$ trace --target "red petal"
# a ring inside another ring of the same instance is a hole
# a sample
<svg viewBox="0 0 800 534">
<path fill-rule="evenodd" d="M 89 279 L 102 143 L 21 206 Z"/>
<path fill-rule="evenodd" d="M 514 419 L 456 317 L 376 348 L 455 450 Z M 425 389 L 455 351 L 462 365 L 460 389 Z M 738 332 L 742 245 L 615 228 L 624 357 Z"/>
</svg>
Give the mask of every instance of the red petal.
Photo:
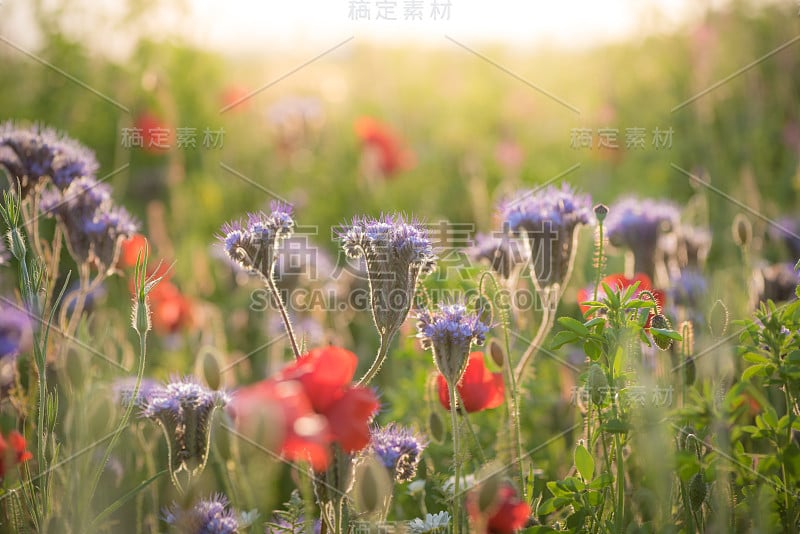
<svg viewBox="0 0 800 534">
<path fill-rule="evenodd" d="M 577 296 L 577 300 L 582 313 L 585 314 L 589 310 L 589 306 L 582 305 L 582 303 L 589 300 L 593 297 L 593 293 L 588 290 L 584 288 L 578 290 Z"/>
<path fill-rule="evenodd" d="M 331 405 L 344 395 L 345 388 L 351 381 L 355 372 L 358 361 L 356 355 L 351 352 L 341 348 L 331 346 L 312 350 L 302 357 L 282 370 L 276 378 L 280 380 L 293 379 L 301 382 L 315 410 L 319 413 L 325 413 Z"/>
<path fill-rule="evenodd" d="M 652 290 L 652 282 L 648 275 L 644 273 L 638 273 L 631 279 L 627 285 L 631 285 L 636 282 L 639 281 L 638 291 L 648 290 Z"/>
<path fill-rule="evenodd" d="M 475 412 L 496 407 L 502 404 L 504 397 L 504 381 L 501 373 L 492 373 L 485 366 L 483 352 L 474 352 L 470 354 L 466 370 L 462 379 L 456 387 L 463 401 L 464 409 L 468 412 Z M 439 399 L 442 405 L 448 410 L 450 409 L 449 394 L 446 381 L 440 374 L 437 380 Z"/>
<path fill-rule="evenodd" d="M 334 438 L 346 452 L 353 452 L 363 449 L 370 441 L 369 423 L 379 406 L 377 399 L 372 390 L 361 387 L 352 387 L 340 399 L 333 403 L 325 413 L 328 419 Z"/>
<path fill-rule="evenodd" d="M 620 273 L 616 273 L 607 276 L 601 280 L 600 290 L 602 290 L 602 284 L 604 283 L 608 285 L 612 290 L 618 290 L 622 288 L 626 287 L 633 282 Z"/>
</svg>

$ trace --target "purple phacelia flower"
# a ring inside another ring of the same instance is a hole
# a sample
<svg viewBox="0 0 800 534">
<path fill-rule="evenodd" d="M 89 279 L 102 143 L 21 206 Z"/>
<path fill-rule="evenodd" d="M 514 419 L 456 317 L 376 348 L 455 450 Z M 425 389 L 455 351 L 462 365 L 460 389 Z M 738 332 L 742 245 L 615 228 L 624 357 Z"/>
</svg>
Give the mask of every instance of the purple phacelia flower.
<svg viewBox="0 0 800 534">
<path fill-rule="evenodd" d="M 291 206 L 274 200 L 270 205 L 271 210 L 269 214 L 262 212 L 248 214 L 246 221 L 235 220 L 227 223 L 222 226 L 219 238 L 228 257 L 236 264 L 247 271 L 260 275 L 266 279 L 272 279 L 276 260 L 276 252 L 281 241 L 291 236 L 294 230 L 294 221 L 291 215 Z"/>
<path fill-rule="evenodd" d="M 780 263 L 762 266 L 755 269 L 753 275 L 753 282 L 751 286 L 751 305 L 754 309 L 760 302 L 770 300 L 777 302 L 784 302 L 796 299 L 796 289 L 800 281 L 800 272 L 795 271 L 793 262 Z"/>
<path fill-rule="evenodd" d="M 794 260 L 800 259 L 800 219 L 786 216 L 781 218 L 774 224 L 769 226 L 769 234 L 771 238 L 777 241 L 783 242 Z"/>
<path fill-rule="evenodd" d="M 523 191 L 516 194 L 514 198 L 501 204 L 499 208 L 505 230 L 522 237 L 532 264 L 532 271 L 537 289 L 541 292 L 556 288 L 558 296 L 570 278 L 573 267 L 577 245 L 577 227 L 589 224 L 593 221 L 593 210 L 591 198 L 585 194 L 579 194 L 565 182 L 560 188 L 549 186 L 537 190 Z"/>
<path fill-rule="evenodd" d="M 130 403 L 136 381 L 136 377 L 125 377 L 114 382 L 111 387 L 112 394 L 115 401 L 121 405 L 125 406 Z M 142 378 L 135 402 L 141 409 L 146 401 L 154 391 L 163 387 L 163 385 L 155 380 L 147 378 Z"/>
<path fill-rule="evenodd" d="M 445 305 L 440 305 L 435 313 L 426 309 L 421 311 L 417 314 L 418 324 L 418 332 L 417 337 L 421 339 L 423 347 L 432 351 L 435 363 L 439 371 L 447 380 L 449 384 L 454 385 L 460 380 L 466 368 L 468 357 L 472 344 L 482 345 L 489 328 L 476 313 L 468 311 L 464 304 L 457 303 Z"/>
<path fill-rule="evenodd" d="M 394 480 L 401 483 L 411 481 L 416 475 L 417 467 L 427 443 L 412 431 L 391 422 L 387 427 L 371 429 L 371 440 L 367 450 L 375 456 L 390 472 Z"/>
<path fill-rule="evenodd" d="M 374 321 L 380 335 L 385 342 L 390 341 L 407 317 L 420 278 L 434 270 L 436 258 L 430 237 L 421 224 L 400 214 L 384 215 L 377 219 L 369 217 L 355 217 L 351 224 L 340 229 L 338 237 L 347 256 L 356 259 L 364 258 L 370 289 L 370 300 Z"/>
<path fill-rule="evenodd" d="M 29 314 L 23 310 L 11 305 L 0 304 L 0 358 L 10 357 L 14 357 L 31 349 L 33 345 L 33 334 L 32 325 Z"/>
<path fill-rule="evenodd" d="M 508 235 L 490 235 L 478 233 L 475 237 L 474 244 L 466 250 L 467 255 L 474 261 L 488 263 L 492 270 L 505 279 L 509 279 L 515 271 L 523 266 L 527 260 L 525 249 L 518 240 L 511 239 Z"/>
<path fill-rule="evenodd" d="M 628 197 L 620 200 L 612 206 L 605 222 L 606 237 L 613 246 L 628 248 L 634 256 L 634 272 L 647 274 L 651 279 L 655 279 L 656 267 L 658 262 L 659 242 L 661 237 L 677 229 L 680 216 L 680 212 L 676 204 L 668 201 L 651 199 L 640 199 L 632 197 Z"/>
<path fill-rule="evenodd" d="M 671 280 L 670 287 L 668 291 L 668 302 L 677 306 L 683 306 L 689 308 L 698 308 L 701 304 L 707 293 L 708 285 L 706 278 L 701 274 L 695 271 L 687 270 L 682 272 L 679 276 Z"/>
<path fill-rule="evenodd" d="M 111 199 L 111 190 L 109 186 L 90 177 L 75 178 L 63 192 L 53 189 L 45 190 L 41 195 L 40 210 L 47 215 L 56 218 L 61 225 L 66 237 L 67 247 L 75 260 L 79 263 L 95 261 L 101 269 L 108 270 L 113 269 L 122 241 L 135 233 L 138 228 L 138 224 L 125 209 L 114 205 Z"/>
<path fill-rule="evenodd" d="M 165 509 L 163 513 L 163 520 L 182 534 L 236 534 L 243 528 L 249 525 L 250 520 L 246 514 L 239 514 L 230 508 L 227 498 L 221 494 L 214 494 L 210 498 L 197 502 L 191 509 L 184 509 L 175 503 L 170 507 Z"/>
<path fill-rule="evenodd" d="M 164 432 L 169 447 L 169 466 L 171 477 L 176 486 L 181 487 L 176 477 L 177 472 L 185 471 L 192 476 L 199 474 L 204 468 L 208 458 L 212 417 L 215 410 L 227 404 L 229 397 L 225 392 L 208 389 L 189 376 L 181 379 L 174 379 L 166 385 L 152 389 L 140 399 L 141 415 L 158 423 Z"/>
<path fill-rule="evenodd" d="M 93 176 L 99 168 L 93 152 L 74 140 L 49 128 L 37 125 L 26 128 L 18 126 L 11 122 L 0 124 L 0 163 L 9 173 L 13 181 L 12 186 L 19 185 L 23 198 L 44 181 L 48 177 L 57 188 L 63 190 L 75 179 L 84 176 Z"/>
</svg>

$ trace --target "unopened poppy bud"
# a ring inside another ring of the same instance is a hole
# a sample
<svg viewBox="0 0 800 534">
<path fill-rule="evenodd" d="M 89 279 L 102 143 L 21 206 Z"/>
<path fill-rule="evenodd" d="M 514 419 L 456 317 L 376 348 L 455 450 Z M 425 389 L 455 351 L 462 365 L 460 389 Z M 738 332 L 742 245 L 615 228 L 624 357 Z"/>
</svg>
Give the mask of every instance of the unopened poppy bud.
<svg viewBox="0 0 800 534">
<path fill-rule="evenodd" d="M 653 339 L 658 347 L 662 350 L 668 350 L 671 346 L 673 341 L 671 338 L 657 332 L 653 331 Z M 657 314 L 652 317 L 651 327 L 655 329 L 670 329 L 671 325 L 668 319 L 662 314 Z"/>
<path fill-rule="evenodd" d="M 608 390 L 608 381 L 606 376 L 601 367 L 595 363 L 590 366 L 587 377 L 586 384 L 591 399 L 594 404 L 599 405 L 603 400 Z"/>
<path fill-rule="evenodd" d="M 746 247 L 752 241 L 752 224 L 746 216 L 739 212 L 733 219 L 732 228 L 733 239 L 736 244 L 741 247 Z"/>
<path fill-rule="evenodd" d="M 436 411 L 432 411 L 428 418 L 428 434 L 435 443 L 440 444 L 444 443 L 445 433 L 445 428 L 442 419 Z"/>
<path fill-rule="evenodd" d="M 709 328 L 713 337 L 720 337 L 724 336 L 726 331 L 727 331 L 729 319 L 729 315 L 727 307 L 722 300 L 718 299 L 714 304 L 709 314 Z"/>
<path fill-rule="evenodd" d="M 688 487 L 688 491 L 691 508 L 695 511 L 699 510 L 705 500 L 707 493 L 707 486 L 702 472 L 697 472 L 690 480 Z"/>
<path fill-rule="evenodd" d="M 609 211 L 608 207 L 601 203 L 594 206 L 594 213 L 598 222 L 603 222 L 607 215 Z"/>
</svg>

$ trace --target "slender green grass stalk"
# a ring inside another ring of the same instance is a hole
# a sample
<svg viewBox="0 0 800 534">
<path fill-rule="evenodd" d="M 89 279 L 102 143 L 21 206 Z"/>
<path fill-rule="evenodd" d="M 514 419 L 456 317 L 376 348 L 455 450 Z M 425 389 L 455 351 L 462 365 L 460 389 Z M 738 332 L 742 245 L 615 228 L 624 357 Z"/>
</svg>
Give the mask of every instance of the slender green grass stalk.
<svg viewBox="0 0 800 534">
<path fill-rule="evenodd" d="M 457 404 L 456 405 L 457 397 L 456 384 L 448 382 L 448 386 L 450 398 L 453 445 L 453 462 L 454 478 L 453 501 L 452 505 L 453 513 L 453 534 L 457 534 L 461 531 L 460 494 L 460 478 L 459 435 L 458 422 L 456 410 Z"/>
<path fill-rule="evenodd" d="M 133 315 L 133 326 L 138 333 L 139 341 L 139 358 L 135 384 L 130 396 L 129 402 L 108 446 L 106 448 L 102 460 L 95 471 L 87 498 L 91 500 L 95 493 L 101 477 L 111 453 L 128 424 L 133 411 L 136 405 L 145 369 L 147 346 L 147 333 L 151 326 L 148 305 L 148 293 L 162 278 L 148 279 L 146 275 L 146 267 L 148 256 L 147 251 L 143 256 L 140 252 L 135 269 L 136 297 Z"/>
<path fill-rule="evenodd" d="M 356 385 L 361 386 L 366 386 L 376 376 L 383 364 L 388 353 L 388 349 L 398 330 L 395 329 L 380 335 L 379 347 L 374 362 L 362 378 L 357 381 Z"/>
<path fill-rule="evenodd" d="M 530 363 L 546 337 L 554 325 L 556 310 L 559 298 L 558 294 L 560 291 L 558 287 L 541 292 L 544 307 L 542 318 L 539 327 L 535 336 L 520 359 L 515 369 L 514 373 L 516 382 L 522 382 L 527 365 Z"/>
<path fill-rule="evenodd" d="M 505 350 L 505 360 L 502 367 L 508 390 L 507 396 L 509 403 L 509 422 L 514 438 L 516 448 L 514 462 L 517 466 L 520 487 L 524 498 L 527 498 L 527 486 L 525 482 L 525 475 L 522 463 L 522 445 L 521 430 L 519 420 L 518 395 L 517 383 L 510 363 L 511 345 L 508 329 L 510 319 L 504 306 L 500 306 L 499 310 L 500 321 L 503 334 Z M 496 293 L 500 288 L 493 274 L 487 271 L 480 276 L 479 283 L 480 294 L 484 294 L 483 283 L 485 279 L 491 280 Z"/>
<path fill-rule="evenodd" d="M 287 335 L 289 339 L 295 359 L 300 358 L 301 352 L 285 305 L 276 285 L 272 275 L 263 277 L 269 291 L 280 314 L 286 330 Z"/>
<path fill-rule="evenodd" d="M 488 461 L 483 451 L 479 440 L 475 432 L 468 415 L 465 410 L 464 416 L 464 420 L 471 436 L 475 444 L 475 449 L 477 452 L 479 463 L 484 464 Z M 462 397 L 461 397 L 460 393 L 456 390 L 457 399 L 460 406 L 464 406 Z M 451 412 L 454 406 L 451 403 Z"/>
</svg>

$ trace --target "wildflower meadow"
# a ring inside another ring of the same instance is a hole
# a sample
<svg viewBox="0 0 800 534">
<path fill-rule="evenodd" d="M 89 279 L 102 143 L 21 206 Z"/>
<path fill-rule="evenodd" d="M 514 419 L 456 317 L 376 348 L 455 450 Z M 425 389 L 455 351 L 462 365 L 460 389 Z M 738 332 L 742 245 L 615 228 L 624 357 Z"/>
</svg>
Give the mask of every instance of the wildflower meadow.
<svg viewBox="0 0 800 534">
<path fill-rule="evenodd" d="M 0 91 L 0 531 L 19 533 L 427 533 L 800 533 L 800 74 L 797 6 L 789 2 L 735 1 L 703 4 L 678 25 L 576 49 L 469 43 L 450 33 L 437 45 L 390 46 L 353 36 L 329 47 L 229 55 L 175 35 L 155 36 L 139 30 L 168 11 L 190 8 L 158 2 L 129 2 L 111 18 L 80 11 L 81 32 L 74 29 L 77 2 L 0 5 L 0 51 L 5 82 Z M 374 8 L 383 10 L 372 26 L 388 23 L 388 2 L 341 2 L 342 18 L 355 24 Z M 85 37 L 86 24 L 109 27 L 129 48 L 119 57 Z M 34 49 L 15 41 L 11 14 L 25 12 L 39 39 Z M 446 24 L 462 6 L 456 0 L 427 7 L 419 24 Z M 407 5 L 396 24 L 415 22 Z"/>
</svg>

